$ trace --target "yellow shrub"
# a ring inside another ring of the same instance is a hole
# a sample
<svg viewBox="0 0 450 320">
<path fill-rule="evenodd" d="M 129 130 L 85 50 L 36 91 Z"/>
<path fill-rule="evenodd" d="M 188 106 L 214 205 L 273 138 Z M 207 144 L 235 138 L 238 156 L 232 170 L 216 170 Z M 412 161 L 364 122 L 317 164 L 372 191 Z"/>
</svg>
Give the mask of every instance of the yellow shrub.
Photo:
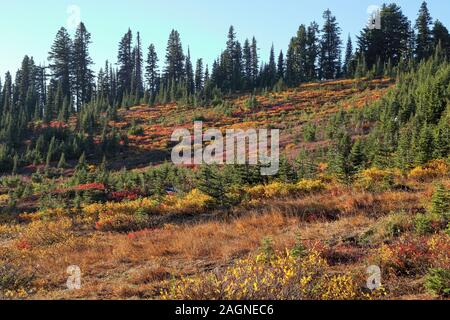
<svg viewBox="0 0 450 320">
<path fill-rule="evenodd" d="M 4 205 L 8 203 L 10 198 L 8 194 L 3 194 L 1 195 L 0 196 L 0 206 Z"/>
<path fill-rule="evenodd" d="M 297 191 L 304 192 L 317 192 L 325 189 L 325 185 L 322 181 L 318 180 L 311 180 L 305 179 L 297 183 L 296 187 Z"/>
<path fill-rule="evenodd" d="M 377 191 L 383 191 L 391 188 L 394 184 L 396 178 L 400 176 L 400 173 L 396 171 L 388 169 L 381 169 L 374 167 L 373 168 L 367 169 L 361 172 L 358 176 L 356 183 L 356 185 L 366 190 Z"/>
<path fill-rule="evenodd" d="M 264 194 L 265 198 L 286 197 L 295 189 L 294 185 L 290 184 L 283 183 L 277 182 L 275 182 L 265 186 Z"/>
<path fill-rule="evenodd" d="M 175 197 L 166 197 L 163 207 L 163 211 L 167 213 L 177 214 L 178 213 L 201 213 L 205 212 L 209 204 L 212 200 L 211 196 L 206 195 L 197 189 L 193 189 L 190 193 L 181 198 Z"/>
<path fill-rule="evenodd" d="M 408 177 L 417 181 L 423 182 L 424 181 L 444 176 L 448 174 L 449 170 L 447 163 L 443 160 L 433 160 L 423 167 L 419 166 L 413 169 L 409 172 Z"/>
<path fill-rule="evenodd" d="M 174 283 L 169 284 L 169 289 L 161 291 L 162 299 L 185 299 L 192 300 L 213 299 L 236 300 L 269 300 L 273 299 L 282 300 L 317 299 L 337 300 L 361 298 L 365 298 L 363 294 L 351 276 L 347 275 L 327 275 L 329 268 L 325 260 L 316 252 L 312 251 L 305 258 L 297 259 L 288 252 L 284 254 L 277 254 L 268 260 L 263 257 L 250 258 L 241 260 L 221 273 L 213 274 L 190 278 L 184 278 Z"/>
<path fill-rule="evenodd" d="M 18 239 L 17 246 L 23 249 L 30 249 L 36 247 L 49 246 L 71 240 L 74 236 L 71 230 L 72 226 L 71 219 L 63 218 L 56 221 L 33 221 L 23 229 L 20 239 Z"/>
<path fill-rule="evenodd" d="M 292 184 L 279 182 L 274 182 L 270 184 L 266 185 L 260 185 L 248 188 L 246 192 L 251 199 L 259 199 L 284 198 L 290 196 L 297 196 L 304 193 L 316 192 L 324 189 L 325 185 L 321 181 L 315 180 L 302 180 L 296 184 Z"/>
<path fill-rule="evenodd" d="M 102 214 L 109 213 L 107 214 L 114 215 L 122 214 L 125 215 L 132 215 L 139 211 L 144 212 L 148 214 L 155 214 L 159 213 L 158 205 L 158 201 L 153 199 L 148 198 L 136 199 L 138 200 L 119 202 L 108 202 L 104 204 L 97 203 L 86 206 L 82 209 L 83 214 L 89 217 L 96 217 Z"/>
<path fill-rule="evenodd" d="M 357 285 L 353 279 L 353 278 L 347 275 L 335 275 L 326 281 L 323 289 L 322 300 L 352 300 L 356 298 L 358 291 Z"/>
<path fill-rule="evenodd" d="M 133 231 L 148 227 L 150 223 L 151 216 L 158 214 L 174 214 L 197 213 L 202 213 L 206 211 L 212 198 L 195 189 L 189 193 L 182 197 L 172 196 L 167 196 L 161 201 L 149 198 L 143 198 L 131 201 L 99 203 L 92 204 L 84 207 L 82 211 L 85 217 L 96 220 L 96 229 L 104 231 Z"/>
<path fill-rule="evenodd" d="M 265 197 L 265 186 L 263 185 L 256 185 L 258 186 L 251 187 L 246 190 L 246 192 L 249 196 L 250 198 L 255 199 L 261 199 Z"/>
<path fill-rule="evenodd" d="M 0 224 L 0 239 L 4 238 L 5 239 L 13 237 L 19 233 L 21 229 L 22 228 L 18 225 L 14 224 Z"/>
<path fill-rule="evenodd" d="M 35 221 L 45 219 L 52 219 L 57 218 L 66 217 L 75 212 L 74 209 L 54 208 L 56 209 L 47 209 L 35 212 L 36 213 L 24 213 L 19 215 L 19 216 L 22 220 L 31 221 Z"/>
<path fill-rule="evenodd" d="M 133 215 L 120 213 L 112 214 L 106 213 L 100 213 L 99 219 L 96 224 L 96 229 L 102 231 L 115 231 L 120 232 L 137 231 L 148 227 L 150 222 L 149 217 L 144 215 Z"/>
</svg>

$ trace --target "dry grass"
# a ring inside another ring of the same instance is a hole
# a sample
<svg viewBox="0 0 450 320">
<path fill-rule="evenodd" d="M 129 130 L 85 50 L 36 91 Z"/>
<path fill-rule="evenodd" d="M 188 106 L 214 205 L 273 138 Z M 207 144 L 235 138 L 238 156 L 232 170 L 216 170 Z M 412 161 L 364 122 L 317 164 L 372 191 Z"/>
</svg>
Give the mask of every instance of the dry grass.
<svg viewBox="0 0 450 320">
<path fill-rule="evenodd" d="M 372 245 L 377 245 L 385 239 L 384 226 L 394 213 L 402 211 L 409 215 L 426 210 L 433 189 L 431 185 L 423 185 L 414 192 L 391 191 L 373 193 L 335 186 L 324 191 L 306 196 L 282 200 L 272 200 L 236 210 L 234 217 L 204 221 L 193 224 L 166 225 L 160 228 L 125 234 L 92 231 L 88 234 L 68 231 L 69 225 L 66 221 L 62 226 L 54 225 L 51 230 L 63 230 L 71 235 L 70 240 L 55 238 L 52 243 L 34 240 L 39 233 L 40 224 L 36 223 L 25 234 L 37 244 L 30 248 L 17 246 L 21 238 L 2 242 L 0 248 L 10 260 L 20 259 L 26 264 L 37 265 L 34 286 L 31 296 L 35 298 L 157 298 L 163 282 L 174 277 L 192 275 L 227 267 L 234 262 L 258 251 L 264 238 L 271 237 L 276 250 L 283 250 L 294 246 L 299 235 L 306 246 L 321 252 L 331 267 L 337 271 L 350 270 L 361 273 L 364 269 L 367 259 L 377 249 L 370 246 L 361 246 L 359 240 L 368 230 L 379 227 L 378 238 Z M 79 265 L 82 271 L 83 286 L 81 291 L 66 291 L 65 284 L 67 277 L 66 270 L 69 265 Z M 404 294 L 410 294 L 415 290 L 405 290 Z M 399 284 L 406 280 L 399 278 Z"/>
</svg>

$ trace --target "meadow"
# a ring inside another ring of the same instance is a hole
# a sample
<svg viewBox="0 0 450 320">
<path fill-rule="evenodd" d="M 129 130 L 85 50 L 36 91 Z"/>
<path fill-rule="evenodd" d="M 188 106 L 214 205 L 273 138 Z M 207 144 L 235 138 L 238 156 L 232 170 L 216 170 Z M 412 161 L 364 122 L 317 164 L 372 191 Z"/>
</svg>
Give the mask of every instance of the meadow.
<svg viewBox="0 0 450 320">
<path fill-rule="evenodd" d="M 314 299 L 327 300 L 368 299 L 446 299 L 449 294 L 450 243 L 448 222 L 450 175 L 448 159 L 435 159 L 407 168 L 396 168 L 374 164 L 358 170 L 349 181 L 329 171 L 331 164 L 324 151 L 333 146 L 333 127 L 344 114 L 352 141 L 365 140 L 377 124 L 371 115 L 378 107 L 378 102 L 396 87 L 395 80 L 387 78 L 364 79 L 302 84 L 294 88 L 256 94 L 235 94 L 225 97 L 203 109 L 175 103 L 151 106 L 144 104 L 119 109 L 117 118 L 109 123 L 120 135 L 122 148 L 115 156 L 102 161 L 98 159 L 69 162 L 63 166 L 53 161 L 48 165 L 38 163 L 19 169 L 15 174 L 1 176 L 0 189 L 0 299 Z M 191 128 L 195 120 L 202 120 L 205 126 L 221 129 L 236 128 L 276 128 L 281 130 L 282 167 L 279 176 L 266 180 L 251 179 L 252 171 L 248 168 L 226 168 L 176 167 L 168 163 L 171 147 L 170 136 L 175 128 Z M 66 285 L 68 266 L 79 266 L 82 276 L 80 290 L 69 290 Z M 374 265 L 381 268 L 381 285 L 374 290 L 367 289 L 368 267 Z M 53 122 L 50 127 L 70 129 L 76 127 L 76 118 L 65 123 Z M 216 179 L 201 180 L 208 173 Z M 41 123 L 34 130 L 43 130 Z M 93 141 L 100 143 L 100 135 Z"/>
</svg>

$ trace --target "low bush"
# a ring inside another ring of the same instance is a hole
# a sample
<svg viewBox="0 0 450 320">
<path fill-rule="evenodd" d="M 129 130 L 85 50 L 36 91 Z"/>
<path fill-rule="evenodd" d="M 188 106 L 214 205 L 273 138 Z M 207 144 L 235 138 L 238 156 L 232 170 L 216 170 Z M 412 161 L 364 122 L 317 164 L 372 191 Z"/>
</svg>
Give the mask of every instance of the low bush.
<svg viewBox="0 0 450 320">
<path fill-rule="evenodd" d="M 431 238 L 421 237 L 406 237 L 390 244 L 383 244 L 378 250 L 374 258 L 374 262 L 382 267 L 388 273 L 392 273 L 399 276 L 407 276 L 422 275 L 426 273 L 429 268 L 434 267 L 441 267 L 448 268 L 450 261 L 450 240 L 448 236 L 443 234 L 435 234 Z"/>
<path fill-rule="evenodd" d="M 358 187 L 368 191 L 376 192 L 380 192 L 388 190 L 394 187 L 396 178 L 400 177 L 400 173 L 393 170 L 387 169 L 380 169 L 374 167 L 362 171 L 357 177 L 355 184 Z"/>
<path fill-rule="evenodd" d="M 16 242 L 16 247 L 25 250 L 42 247 L 46 247 L 65 242 L 70 241 L 74 236 L 72 229 L 73 224 L 71 220 L 67 218 L 63 218 L 53 221 L 38 220 L 32 222 L 24 228 L 22 233 Z"/>
<path fill-rule="evenodd" d="M 240 260 L 234 265 L 224 271 L 193 278 L 184 278 L 168 284 L 169 288 L 162 291 L 161 295 L 162 299 L 187 300 L 217 299 L 222 300 L 297 300 L 308 299 L 331 300 L 346 300 L 368 298 L 362 291 L 352 276 L 345 274 L 330 274 L 326 261 L 317 252 L 311 251 L 301 258 L 296 258 L 288 252 L 284 253 L 274 253 L 269 260 L 266 254 L 262 253 L 256 257 Z"/>
<path fill-rule="evenodd" d="M 438 231 L 443 227 L 441 219 L 435 215 L 429 214 L 418 214 L 415 218 L 414 222 L 415 226 L 415 230 L 417 234 L 423 235 L 433 233 Z"/>
<path fill-rule="evenodd" d="M 441 296 L 446 298 L 450 296 L 450 269 L 444 269 L 438 268 L 436 269 L 430 269 L 425 279 L 425 286 L 428 291 L 436 295 Z"/>
<path fill-rule="evenodd" d="M 445 176 L 449 171 L 449 167 L 447 163 L 443 160 L 434 160 L 423 166 L 419 166 L 413 169 L 409 172 L 408 177 L 419 182 L 423 182 L 431 180 L 437 178 Z"/>
<path fill-rule="evenodd" d="M 23 298 L 27 296 L 27 291 L 31 286 L 32 282 L 35 277 L 34 273 L 26 270 L 21 266 L 4 261 L 0 261 L 0 299 L 10 299 Z"/>
<path fill-rule="evenodd" d="M 248 188 L 246 192 L 249 198 L 253 200 L 260 199 L 285 198 L 291 196 L 297 196 L 314 192 L 317 192 L 325 189 L 325 185 L 321 181 L 317 180 L 302 180 L 296 184 L 285 183 L 279 182 L 275 182 L 265 185 L 260 185 Z"/>
</svg>

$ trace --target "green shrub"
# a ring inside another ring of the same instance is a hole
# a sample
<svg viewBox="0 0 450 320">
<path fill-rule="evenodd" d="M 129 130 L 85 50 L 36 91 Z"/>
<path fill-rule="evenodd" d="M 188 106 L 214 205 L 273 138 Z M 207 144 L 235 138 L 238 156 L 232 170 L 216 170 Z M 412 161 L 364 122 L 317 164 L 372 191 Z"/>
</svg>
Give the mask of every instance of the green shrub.
<svg viewBox="0 0 450 320">
<path fill-rule="evenodd" d="M 274 249 L 273 248 L 273 242 L 272 238 L 268 237 L 267 237 L 262 240 L 261 247 L 260 252 L 261 250 L 261 255 L 262 255 L 265 261 L 270 261 L 274 255 L 275 253 Z"/>
<path fill-rule="evenodd" d="M 29 288 L 30 285 L 35 277 L 34 273 L 29 272 L 24 270 L 21 266 L 11 264 L 11 263 L 0 261 L 0 300 L 5 292 L 12 291 L 16 291 L 25 289 Z"/>
<path fill-rule="evenodd" d="M 441 184 L 438 184 L 434 193 L 432 197 L 431 209 L 431 213 L 439 216 L 447 220 L 449 219 L 450 203 L 450 197 L 449 192 L 445 186 Z"/>
<path fill-rule="evenodd" d="M 259 105 L 259 103 L 256 97 L 252 95 L 247 101 L 246 100 L 245 106 L 250 110 L 256 109 Z"/>
<path fill-rule="evenodd" d="M 450 297 L 450 269 L 430 269 L 426 277 L 425 282 L 425 286 L 428 291 L 439 296 L 446 297 Z"/>
<path fill-rule="evenodd" d="M 134 125 L 129 129 L 128 134 L 131 135 L 137 136 L 142 135 L 144 134 L 144 130 L 141 126 L 135 125 Z"/>
<path fill-rule="evenodd" d="M 433 220 L 431 216 L 430 215 L 422 214 L 418 214 L 415 219 L 414 223 L 415 227 L 415 230 L 417 233 L 422 235 L 431 233 L 434 231 L 433 224 Z"/>
<path fill-rule="evenodd" d="M 303 136 L 305 141 L 308 142 L 312 142 L 316 141 L 316 126 L 312 124 L 309 124 L 305 126 L 303 130 Z"/>
</svg>

